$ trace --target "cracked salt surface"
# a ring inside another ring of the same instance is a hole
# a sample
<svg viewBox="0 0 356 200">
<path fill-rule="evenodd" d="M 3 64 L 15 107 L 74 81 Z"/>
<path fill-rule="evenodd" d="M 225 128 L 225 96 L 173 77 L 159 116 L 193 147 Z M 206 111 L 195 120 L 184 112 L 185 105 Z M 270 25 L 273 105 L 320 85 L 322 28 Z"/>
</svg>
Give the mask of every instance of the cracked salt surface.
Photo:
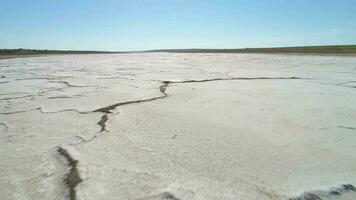
<svg viewBox="0 0 356 200">
<path fill-rule="evenodd" d="M 299 200 L 326 199 L 355 199 L 356 172 L 355 159 L 356 91 L 354 87 L 356 64 L 356 57 L 280 55 L 246 54 L 192 54 L 136 53 L 137 54 L 67 55 L 0 60 L 0 74 L 6 77 L 0 85 L 0 150 L 2 155 L 0 165 L 0 199 L 216 199 L 295 199 Z"/>
</svg>

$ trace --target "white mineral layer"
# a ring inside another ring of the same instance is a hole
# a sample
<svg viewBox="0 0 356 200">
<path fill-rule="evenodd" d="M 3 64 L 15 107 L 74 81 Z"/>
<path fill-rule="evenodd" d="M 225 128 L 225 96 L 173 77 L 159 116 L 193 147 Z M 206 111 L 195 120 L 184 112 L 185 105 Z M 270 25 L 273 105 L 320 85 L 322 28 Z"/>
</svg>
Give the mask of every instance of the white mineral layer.
<svg viewBox="0 0 356 200">
<path fill-rule="evenodd" d="M 65 55 L 0 60 L 0 199 L 5 200 L 127 200 L 144 199 L 189 200 L 272 200 L 295 199 L 299 200 L 340 199 L 356 200 L 356 82 L 356 57 L 340 56 L 244 54 L 133 53 L 129 54 Z"/>
</svg>

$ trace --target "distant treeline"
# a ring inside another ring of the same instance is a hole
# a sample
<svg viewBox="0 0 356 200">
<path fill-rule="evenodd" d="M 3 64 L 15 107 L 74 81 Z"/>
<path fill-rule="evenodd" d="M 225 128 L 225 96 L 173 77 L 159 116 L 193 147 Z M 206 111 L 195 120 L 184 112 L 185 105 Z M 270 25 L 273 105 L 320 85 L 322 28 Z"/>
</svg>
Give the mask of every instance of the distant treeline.
<svg viewBox="0 0 356 200">
<path fill-rule="evenodd" d="M 286 47 L 264 48 L 254 48 L 232 49 L 171 49 L 153 50 L 148 52 L 158 52 L 181 53 L 299 53 L 322 54 L 356 54 L 356 45 L 336 45 L 332 46 L 310 46 L 290 47 Z"/>
<path fill-rule="evenodd" d="M 356 45 L 335 45 L 333 46 L 310 46 L 288 47 L 260 48 L 254 48 L 232 49 L 164 49 L 144 51 L 139 52 L 156 52 L 179 53 L 290 53 L 313 54 L 356 54 Z M 94 54 L 103 53 L 131 53 L 129 52 L 122 52 L 100 51 L 83 51 L 61 50 L 47 50 L 27 49 L 23 49 L 0 49 L 0 55 L 25 55 L 48 54 L 87 54 L 96 53 Z"/>
<path fill-rule="evenodd" d="M 18 49 L 0 49 L 0 55 L 27 55 L 46 54 L 81 54 L 100 53 L 111 53 L 113 52 L 103 51 L 80 51 L 62 50 L 44 50 L 28 49 L 24 49 L 20 48 Z"/>
</svg>

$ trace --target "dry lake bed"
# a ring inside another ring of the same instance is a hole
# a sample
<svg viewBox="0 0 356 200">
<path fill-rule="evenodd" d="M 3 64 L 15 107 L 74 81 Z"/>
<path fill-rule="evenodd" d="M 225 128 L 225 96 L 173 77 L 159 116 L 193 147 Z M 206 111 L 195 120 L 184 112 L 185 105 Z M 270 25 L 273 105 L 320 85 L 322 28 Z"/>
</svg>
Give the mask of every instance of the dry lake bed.
<svg viewBox="0 0 356 200">
<path fill-rule="evenodd" d="M 59 55 L 0 60 L 0 200 L 65 200 L 163 199 L 170 200 L 268 200 L 291 199 L 296 200 L 345 199 L 352 200 L 356 198 L 356 57 L 338 56 L 255 54 L 216 54 L 133 53 L 127 54 Z"/>
</svg>

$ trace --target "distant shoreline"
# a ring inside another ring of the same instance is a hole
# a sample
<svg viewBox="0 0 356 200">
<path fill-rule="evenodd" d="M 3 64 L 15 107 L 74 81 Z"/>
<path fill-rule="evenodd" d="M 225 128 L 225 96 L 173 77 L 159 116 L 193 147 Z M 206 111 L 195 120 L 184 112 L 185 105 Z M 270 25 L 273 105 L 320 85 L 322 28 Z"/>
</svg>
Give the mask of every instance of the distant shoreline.
<svg viewBox="0 0 356 200">
<path fill-rule="evenodd" d="M 81 54 L 106 54 L 129 53 L 250 53 L 273 54 L 302 55 L 314 55 L 337 56 L 356 56 L 356 45 L 334 45 L 332 46 L 310 46 L 288 47 L 259 48 L 228 49 L 164 49 L 141 51 L 128 51 L 124 52 L 104 51 L 84 51 L 50 50 L 22 49 L 0 49 L 0 59 L 6 59 L 19 58 L 39 56 L 56 55 Z"/>
<path fill-rule="evenodd" d="M 356 55 L 356 45 L 331 45 L 329 46 L 309 46 L 287 47 L 283 47 L 261 48 L 252 48 L 230 49 L 170 49 L 152 50 L 147 52 L 156 52 L 179 53 L 267 53 L 300 54 L 343 54 Z"/>
<path fill-rule="evenodd" d="M 247 53 L 237 52 L 234 54 L 261 54 L 280 55 L 286 55 L 305 56 L 337 56 L 352 57 L 356 57 L 356 53 L 348 53 L 350 54 L 342 53 L 294 53 L 271 53 L 261 52 Z M 0 55 L 0 60 L 12 59 L 21 58 L 40 57 L 52 56 L 56 56 L 75 55 L 89 55 L 94 53 L 88 53 L 82 54 L 84 53 L 80 54 L 44 54 L 24 55 Z M 129 52 L 132 53 L 174 53 L 172 52 Z M 194 52 L 194 54 L 205 53 L 203 52 Z M 215 54 L 225 54 L 220 52 L 219 52 L 215 52 Z M 115 53 L 100 53 L 103 54 L 117 54 Z M 181 53 L 190 53 L 188 52 L 178 52 Z M 209 53 L 214 54 L 214 52 L 206 52 Z M 229 54 L 233 54 L 231 53 L 226 53 Z"/>
<path fill-rule="evenodd" d="M 100 54 L 98 53 L 65 53 L 55 54 L 57 53 L 49 54 L 44 54 L 38 53 L 40 54 L 22 54 L 6 55 L 1 55 L 0 53 L 0 60 L 9 59 L 23 58 L 38 57 L 52 56 L 56 56 L 75 55 L 83 55 Z M 99 53 L 102 54 L 110 54 L 108 53 Z M 114 53 L 109 53 L 112 54 Z"/>
<path fill-rule="evenodd" d="M 0 60 L 7 59 L 23 58 L 30 57 L 32 57 L 45 56 L 50 54 L 37 54 L 35 55 L 0 55 Z"/>
<path fill-rule="evenodd" d="M 79 55 L 100 54 L 124 53 L 129 53 L 127 52 L 121 52 L 101 51 L 90 51 L 70 50 L 49 50 L 29 49 L 25 49 L 19 48 L 21 49 L 0 49 L 0 59 L 8 59 L 17 58 L 32 57 L 43 56 L 64 55 L 75 55 L 75 54 Z"/>
</svg>

